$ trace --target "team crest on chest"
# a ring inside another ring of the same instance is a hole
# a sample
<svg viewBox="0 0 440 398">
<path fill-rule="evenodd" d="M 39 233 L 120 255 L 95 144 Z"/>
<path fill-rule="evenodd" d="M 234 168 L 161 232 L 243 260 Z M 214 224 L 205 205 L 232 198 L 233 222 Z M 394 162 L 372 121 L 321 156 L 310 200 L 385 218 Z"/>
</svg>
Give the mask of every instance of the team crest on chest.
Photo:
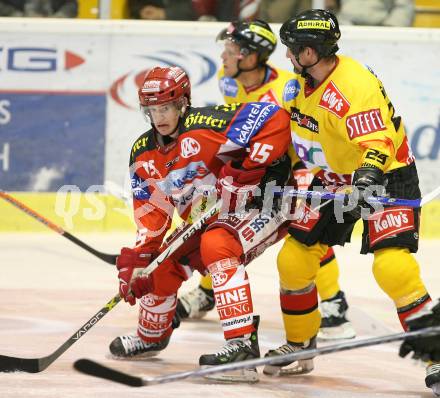
<svg viewBox="0 0 440 398">
<path fill-rule="evenodd" d="M 182 140 L 180 146 L 181 144 L 181 156 L 184 158 L 188 158 L 192 156 L 197 155 L 200 151 L 201 148 L 199 142 L 194 139 L 191 137 L 187 137 Z"/>
</svg>

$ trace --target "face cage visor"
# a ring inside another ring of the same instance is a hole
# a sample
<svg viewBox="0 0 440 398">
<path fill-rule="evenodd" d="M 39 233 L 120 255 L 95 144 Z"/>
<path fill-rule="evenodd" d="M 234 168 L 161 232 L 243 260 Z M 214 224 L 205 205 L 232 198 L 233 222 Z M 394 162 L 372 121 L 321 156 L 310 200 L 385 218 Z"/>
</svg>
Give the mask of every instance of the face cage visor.
<svg viewBox="0 0 440 398">
<path fill-rule="evenodd" d="M 247 56 L 253 52 L 257 52 L 254 50 L 252 50 L 247 47 L 243 44 L 243 40 L 241 40 L 233 35 L 233 33 L 228 31 L 227 29 L 223 29 L 217 36 L 216 38 L 216 42 L 223 51 L 225 48 L 225 42 L 227 41 L 231 42 L 235 44 L 239 47 L 239 53 L 238 55 L 234 54 L 227 54 L 230 56 L 236 56 L 237 59 L 241 59 L 243 57 Z"/>
<path fill-rule="evenodd" d="M 176 100 L 163 103 L 156 105 L 151 105 L 145 106 L 140 103 L 140 109 L 143 116 L 147 123 L 148 124 L 153 125 L 152 110 L 161 114 L 165 114 L 173 109 L 180 113 L 180 116 L 182 116 L 184 112 L 185 103 L 184 101 L 184 97 L 181 97 Z"/>
</svg>

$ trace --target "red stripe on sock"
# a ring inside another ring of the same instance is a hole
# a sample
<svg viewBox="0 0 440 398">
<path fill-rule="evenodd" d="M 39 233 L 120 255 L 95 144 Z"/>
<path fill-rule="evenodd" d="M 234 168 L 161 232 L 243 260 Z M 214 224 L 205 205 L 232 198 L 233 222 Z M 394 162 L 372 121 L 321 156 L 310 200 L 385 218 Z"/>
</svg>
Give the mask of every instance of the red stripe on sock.
<svg viewBox="0 0 440 398">
<path fill-rule="evenodd" d="M 404 330 L 407 332 L 408 328 L 405 321 L 408 317 L 414 313 L 415 313 L 422 309 L 425 305 L 431 301 L 432 301 L 430 297 L 427 300 L 412 308 L 406 311 L 402 312 L 398 312 L 398 316 L 401 324 Z"/>
<path fill-rule="evenodd" d="M 230 339 L 243 336 L 243 335 L 248 334 L 249 334 L 255 331 L 255 327 L 251 324 L 252 325 L 245 326 L 240 328 L 227 331 L 224 331 L 224 335 L 225 339 Z"/>
<path fill-rule="evenodd" d="M 280 301 L 282 310 L 291 311 L 305 311 L 313 308 L 317 306 L 318 301 L 317 296 L 317 290 L 315 285 L 312 291 L 302 294 L 286 294 L 280 293 Z"/>
<path fill-rule="evenodd" d="M 321 256 L 320 262 L 328 262 L 334 258 L 335 258 L 335 254 L 333 248 L 331 247 L 329 247 L 326 253 L 322 258 Z"/>
</svg>

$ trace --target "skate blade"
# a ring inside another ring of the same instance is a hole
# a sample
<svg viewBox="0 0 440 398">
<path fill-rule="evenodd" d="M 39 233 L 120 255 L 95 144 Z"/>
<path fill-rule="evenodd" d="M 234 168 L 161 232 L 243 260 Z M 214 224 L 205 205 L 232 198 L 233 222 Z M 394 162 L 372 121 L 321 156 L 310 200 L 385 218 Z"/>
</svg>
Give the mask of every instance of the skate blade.
<svg viewBox="0 0 440 398">
<path fill-rule="evenodd" d="M 250 369 L 242 369 L 225 373 L 214 374 L 202 376 L 209 380 L 213 380 L 222 382 L 233 383 L 237 382 L 248 383 L 255 383 L 259 381 L 258 373 L 255 367 Z M 201 366 L 202 369 L 211 367 L 209 366 Z"/>
<path fill-rule="evenodd" d="M 351 339 L 356 337 L 356 333 L 350 322 L 347 322 L 339 326 L 323 328 L 320 329 L 317 336 L 318 341 L 326 341 Z"/>
<path fill-rule="evenodd" d="M 163 350 L 159 350 L 157 351 L 152 351 L 141 354 L 139 354 L 131 356 L 117 356 L 113 354 L 110 354 L 111 358 L 116 360 L 123 361 L 140 361 L 154 357 L 156 357 Z"/>
<path fill-rule="evenodd" d="M 311 372 L 314 368 L 313 359 L 309 360 L 304 360 L 297 362 L 291 364 L 283 367 L 274 365 L 266 365 L 263 369 L 263 374 L 271 376 L 281 376 L 302 375 L 307 374 Z"/>
<path fill-rule="evenodd" d="M 436 383 L 433 385 L 431 387 L 433 393 L 436 397 L 440 397 L 440 382 L 438 383 Z"/>
</svg>

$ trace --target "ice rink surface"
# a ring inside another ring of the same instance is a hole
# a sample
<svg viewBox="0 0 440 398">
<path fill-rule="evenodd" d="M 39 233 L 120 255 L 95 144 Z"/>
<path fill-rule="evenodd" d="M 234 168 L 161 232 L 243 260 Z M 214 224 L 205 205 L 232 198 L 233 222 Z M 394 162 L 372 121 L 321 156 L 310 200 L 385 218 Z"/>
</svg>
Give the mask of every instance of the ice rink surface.
<svg viewBox="0 0 440 398">
<path fill-rule="evenodd" d="M 432 397 L 431 391 L 424 387 L 424 368 L 408 359 L 400 359 L 397 355 L 398 343 L 390 344 L 326 355 L 315 359 L 315 369 L 311 374 L 298 377 L 271 378 L 260 373 L 260 382 L 253 385 L 238 385 L 218 384 L 202 379 L 193 379 L 150 387 L 133 388 L 77 373 L 71 365 L 79 358 L 89 358 L 137 376 L 157 376 L 196 368 L 200 354 L 217 351 L 222 344 L 222 335 L 216 312 L 212 312 L 203 320 L 182 323 L 180 328 L 176 330 L 168 347 L 161 355 L 148 361 L 117 361 L 109 356 L 108 345 L 115 336 L 136 330 L 137 309 L 121 302 L 85 335 L 43 372 L 34 374 L 22 373 L 0 374 L 0 398 L 45 397 L 51 398 L 132 397 L 225 397 L 229 398 L 260 397 L 285 397 L 306 398 L 317 397 L 353 398 Z M 0 354 L 21 357 L 42 357 L 51 354 L 118 292 L 116 274 L 113 267 L 105 263 L 58 235 L 49 232 L 42 234 L 0 234 Z M 358 254 L 360 242 L 355 240 L 350 246 L 337 250 L 341 271 L 341 284 L 350 304 L 349 317 L 361 338 L 399 332 L 400 328 L 392 303 L 377 286 L 371 272 L 372 257 Z M 284 339 L 278 301 L 278 282 L 275 260 L 279 245 L 270 249 L 248 267 L 256 313 L 261 315 L 259 338 L 262 353 L 283 343 Z M 440 272 L 438 268 L 439 241 L 422 241 L 417 255 L 425 282 L 433 297 L 440 296 Z M 117 253 L 122 245 L 132 245 L 134 237 L 130 235 L 98 235 L 84 234 L 79 237 L 99 250 L 110 253 Z M 194 278 L 181 288 L 188 289 L 196 284 Z"/>
</svg>

